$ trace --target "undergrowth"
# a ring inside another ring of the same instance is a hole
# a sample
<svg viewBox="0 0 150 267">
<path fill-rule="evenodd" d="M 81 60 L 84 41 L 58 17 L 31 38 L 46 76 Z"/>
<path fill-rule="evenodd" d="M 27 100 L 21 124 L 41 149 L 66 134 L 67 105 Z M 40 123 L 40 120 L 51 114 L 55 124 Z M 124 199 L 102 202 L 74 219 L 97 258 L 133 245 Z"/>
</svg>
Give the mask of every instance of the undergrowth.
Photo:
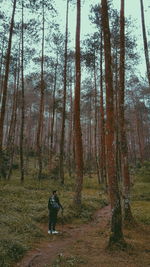
<svg viewBox="0 0 150 267">
<path fill-rule="evenodd" d="M 73 206 L 74 188 L 74 178 L 70 179 L 66 174 L 64 186 L 60 185 L 59 180 L 50 179 L 43 179 L 39 182 L 36 177 L 31 175 L 31 173 L 25 176 L 24 184 L 21 185 L 19 172 L 15 168 L 12 179 L 9 181 L 0 181 L 0 212 L 1 216 L 0 221 L 0 226 L 1 230 L 0 235 L 0 266 L 7 267 L 12 266 L 12 263 L 19 260 L 24 254 L 36 244 L 42 240 L 46 240 L 48 237 L 44 235 L 39 225 L 42 223 L 48 223 L 48 211 L 47 207 L 48 199 L 53 190 L 57 189 L 62 204 L 64 208 L 64 215 L 58 217 L 58 223 L 61 223 L 61 219 L 65 223 L 84 223 L 91 220 L 94 211 L 106 205 L 108 201 L 103 189 L 98 183 L 96 177 L 89 178 L 84 176 L 84 180 L 82 196 L 82 205 L 79 210 Z M 149 202 L 150 198 L 150 184 L 147 179 L 147 168 L 146 167 L 136 170 L 132 192 L 132 199 L 131 199 L 133 215 L 137 221 L 146 224 L 150 224 L 150 206 Z M 79 261 L 76 259 L 61 259 L 64 264 L 70 262 Z"/>
<path fill-rule="evenodd" d="M 0 244 L 0 266 L 7 267 L 11 266 L 12 263 L 19 260 L 25 253 L 25 252 L 33 247 L 33 244 L 37 243 L 47 238 L 43 233 L 39 226 L 42 223 L 48 223 L 48 210 L 47 206 L 49 197 L 54 189 L 57 189 L 62 204 L 64 208 L 63 222 L 66 223 L 74 222 L 83 223 L 91 220 L 93 211 L 105 205 L 106 201 L 106 196 L 99 194 L 100 190 L 101 189 L 95 190 L 96 184 L 97 183 L 96 179 L 92 179 L 91 189 L 87 188 L 83 189 L 83 203 L 80 209 L 73 209 L 72 206 L 74 193 L 73 182 L 66 177 L 65 185 L 61 186 L 58 180 L 43 179 L 41 182 L 30 176 L 26 176 L 24 183 L 21 185 L 18 172 L 16 169 L 14 175 L 10 181 L 0 181 L 0 203 L 1 201 L 0 210 L 1 217 L 0 219 L 1 223 Z M 62 217 L 58 215 L 58 223 L 61 223 Z M 88 181 L 87 177 L 86 181 Z"/>
<path fill-rule="evenodd" d="M 143 223 L 149 225 L 150 225 L 150 162 L 143 162 L 145 163 L 141 166 L 140 164 L 135 170 L 134 177 L 134 182 L 133 187 L 131 193 L 131 199 L 133 216 L 134 216 L 137 222 Z"/>
</svg>

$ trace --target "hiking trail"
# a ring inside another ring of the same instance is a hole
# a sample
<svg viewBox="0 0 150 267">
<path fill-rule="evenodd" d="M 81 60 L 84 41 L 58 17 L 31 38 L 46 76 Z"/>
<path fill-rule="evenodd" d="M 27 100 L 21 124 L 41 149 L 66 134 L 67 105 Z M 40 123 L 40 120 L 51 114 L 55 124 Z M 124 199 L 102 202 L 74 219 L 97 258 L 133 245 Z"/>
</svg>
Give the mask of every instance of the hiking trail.
<svg viewBox="0 0 150 267">
<path fill-rule="evenodd" d="M 61 225 L 57 226 L 58 231 L 62 231 L 61 234 L 55 235 L 49 235 L 49 240 L 42 242 L 35 248 L 27 253 L 23 259 L 18 263 L 14 266 L 23 267 L 49 267 L 53 266 L 54 261 L 59 261 L 55 266 L 61 266 L 66 267 L 70 266 L 103 267 L 146 267 L 150 266 L 150 251 L 148 248 L 148 244 L 150 244 L 150 240 L 148 232 L 150 228 L 145 228 L 144 230 L 136 229 L 129 230 L 125 231 L 125 238 L 127 242 L 131 244 L 131 249 L 128 251 L 114 251 L 110 252 L 106 250 L 110 234 L 110 222 L 111 210 L 110 206 L 105 206 L 105 207 L 95 212 L 93 216 L 93 220 L 88 223 L 84 224 L 68 224 L 63 226 L 63 230 Z M 47 230 L 48 232 L 47 225 L 41 225 L 42 229 L 46 236 L 48 235 Z M 68 260 L 68 264 L 64 263 L 63 259 Z"/>
<path fill-rule="evenodd" d="M 50 239 L 49 242 L 42 242 L 39 246 L 39 247 L 33 250 L 28 252 L 27 254 L 17 266 L 22 267 L 32 267 L 30 266 L 42 267 L 46 265 L 51 266 L 52 263 L 57 256 L 63 254 L 67 248 L 67 247 L 72 246 L 75 241 L 79 239 L 84 238 L 84 235 L 87 235 L 88 232 L 93 232 L 93 228 L 95 228 L 95 225 L 100 224 L 101 228 L 106 226 L 107 223 L 110 216 L 110 206 L 107 206 L 99 210 L 94 214 L 93 219 L 90 223 L 81 225 L 64 225 L 63 230 L 63 232 L 59 235 L 49 235 Z M 47 227 L 46 225 L 43 229 L 44 233 L 47 234 Z M 62 226 L 58 225 L 58 232 L 61 227 Z"/>
</svg>

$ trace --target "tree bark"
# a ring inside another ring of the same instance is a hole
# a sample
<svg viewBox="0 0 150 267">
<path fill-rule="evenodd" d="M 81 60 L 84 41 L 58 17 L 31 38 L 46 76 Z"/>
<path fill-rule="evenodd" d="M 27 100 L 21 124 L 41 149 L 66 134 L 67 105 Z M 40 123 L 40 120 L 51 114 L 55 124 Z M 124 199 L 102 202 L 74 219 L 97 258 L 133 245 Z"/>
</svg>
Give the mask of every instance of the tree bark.
<svg viewBox="0 0 150 267">
<path fill-rule="evenodd" d="M 69 0 L 67 0 L 66 18 L 66 25 L 65 48 L 65 54 L 64 71 L 64 83 L 63 98 L 63 102 L 62 119 L 61 133 L 60 150 L 60 160 L 59 165 L 60 171 L 59 169 L 60 175 L 61 184 L 64 184 L 64 146 L 65 130 L 65 126 L 66 108 L 66 100 L 67 82 L 67 56 L 68 38 L 68 20 L 69 4 Z"/>
<path fill-rule="evenodd" d="M 24 100 L 25 102 L 24 97 L 24 8 L 23 10 L 24 1 L 22 0 L 22 44 L 21 61 L 21 77 L 22 83 L 21 100 L 21 120 L 20 137 L 20 163 L 21 179 L 22 184 L 24 181 L 24 103 L 25 105 Z"/>
<path fill-rule="evenodd" d="M 114 114 L 113 91 L 113 85 L 112 68 L 111 49 L 110 38 L 110 34 L 108 14 L 108 7 L 107 0 L 102 0 L 102 25 L 104 36 L 104 43 L 105 65 L 105 71 L 106 93 L 106 117 L 107 115 L 106 122 L 106 141 L 107 171 L 109 187 L 109 192 L 112 212 L 111 225 L 111 234 L 109 242 L 109 245 L 121 243 L 122 245 L 124 242 L 122 227 L 122 219 L 121 208 L 120 197 L 117 178 L 116 171 L 116 163 L 115 154 L 116 156 L 115 147 L 115 127 Z"/>
<path fill-rule="evenodd" d="M 72 169 L 73 165 L 72 167 L 73 159 L 73 104 L 72 89 L 72 82 L 71 80 L 70 89 L 70 114 L 69 123 L 68 138 L 68 168 L 69 176 L 71 179 L 72 175 Z M 71 75 L 70 76 L 71 78 Z"/>
<path fill-rule="evenodd" d="M 80 0 L 77 0 L 77 15 L 76 34 L 76 54 L 75 58 L 76 70 L 76 80 L 75 91 L 74 110 L 74 120 L 75 140 L 75 153 L 76 173 L 76 184 L 74 200 L 75 205 L 80 206 L 81 204 L 81 199 L 83 180 L 83 154 L 82 141 L 82 137 L 80 119 L 80 90 L 81 78 L 80 59 L 80 15 L 81 13 Z"/>
<path fill-rule="evenodd" d="M 102 46 L 103 42 L 102 30 L 101 33 L 101 37 L 100 54 L 100 181 L 105 183 L 106 189 L 107 191 L 107 185 L 106 168 L 106 156 L 105 145 L 106 147 L 105 140 L 105 126 L 104 109 L 103 91 L 103 44 Z"/>
<path fill-rule="evenodd" d="M 4 54 L 3 56 L 4 52 L 4 45 L 5 35 L 4 35 L 1 49 L 1 54 L 0 69 L 0 104 L 1 102 L 2 97 L 3 93 L 3 76 L 2 78 L 3 70 L 3 58 Z"/>
<path fill-rule="evenodd" d="M 57 54 L 57 58 L 55 66 L 54 82 L 53 97 L 53 106 L 52 113 L 51 126 L 50 141 L 50 145 L 49 160 L 49 172 L 51 172 L 52 168 L 52 163 L 53 149 L 54 129 L 55 112 L 56 107 L 55 106 L 55 96 L 56 92 L 57 80 L 57 76 L 58 60 L 58 52 Z"/>
<path fill-rule="evenodd" d="M 37 137 L 37 148 L 38 160 L 39 168 L 38 173 L 38 177 L 39 181 L 41 178 L 43 165 L 42 167 L 42 143 L 43 131 L 43 127 L 44 109 L 44 87 L 45 89 L 44 80 L 44 19 L 45 21 L 44 14 L 44 0 L 42 2 L 42 14 L 43 18 L 42 27 L 42 48 L 41 65 L 41 77 L 40 94 L 40 108 L 38 124 Z"/>
<path fill-rule="evenodd" d="M 149 85 L 150 88 L 150 63 L 148 49 L 147 37 L 146 32 L 145 22 L 144 13 L 143 0 L 140 0 L 141 8 L 141 19 L 142 25 L 143 39 L 144 47 L 145 57 L 146 63 L 147 73 Z"/>
<path fill-rule="evenodd" d="M 5 118 L 6 103 L 7 97 L 7 89 L 8 83 L 9 71 L 10 59 L 11 51 L 12 37 L 14 24 L 14 20 L 16 5 L 16 0 L 14 0 L 13 7 L 13 9 L 11 21 L 9 33 L 9 37 L 7 53 L 6 60 L 5 76 L 4 79 L 3 91 L 2 104 L 0 118 L 0 151 L 2 151 L 3 137 L 4 120 Z"/>
<path fill-rule="evenodd" d="M 94 53 L 94 110 L 95 108 L 94 113 L 95 116 L 94 120 L 95 118 L 94 129 L 94 149 L 95 147 L 94 151 L 95 155 L 96 167 L 98 182 L 100 183 L 100 169 L 98 156 L 97 141 L 97 76 L 96 63 L 95 50 Z"/>
<path fill-rule="evenodd" d="M 133 221 L 133 218 L 131 213 L 130 200 L 130 176 L 129 172 L 128 155 L 128 151 L 126 135 L 126 130 L 124 110 L 125 100 L 124 102 L 125 90 L 125 36 L 124 32 L 125 27 L 124 10 L 124 0 L 121 0 L 120 19 L 120 58 L 119 79 L 119 130 L 120 134 L 121 154 L 121 158 L 122 172 L 124 188 L 124 221 L 129 224 Z"/>
</svg>

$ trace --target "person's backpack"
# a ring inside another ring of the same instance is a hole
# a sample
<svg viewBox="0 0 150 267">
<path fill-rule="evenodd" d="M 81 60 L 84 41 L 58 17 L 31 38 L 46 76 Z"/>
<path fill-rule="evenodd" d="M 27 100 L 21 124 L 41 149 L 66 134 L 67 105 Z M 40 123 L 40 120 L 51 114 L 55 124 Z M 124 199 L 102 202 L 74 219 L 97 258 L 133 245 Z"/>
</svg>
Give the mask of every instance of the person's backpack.
<svg viewBox="0 0 150 267">
<path fill-rule="evenodd" d="M 55 210 L 59 211 L 60 207 L 60 206 L 57 202 L 54 197 L 51 197 L 50 202 L 50 207 Z"/>
</svg>

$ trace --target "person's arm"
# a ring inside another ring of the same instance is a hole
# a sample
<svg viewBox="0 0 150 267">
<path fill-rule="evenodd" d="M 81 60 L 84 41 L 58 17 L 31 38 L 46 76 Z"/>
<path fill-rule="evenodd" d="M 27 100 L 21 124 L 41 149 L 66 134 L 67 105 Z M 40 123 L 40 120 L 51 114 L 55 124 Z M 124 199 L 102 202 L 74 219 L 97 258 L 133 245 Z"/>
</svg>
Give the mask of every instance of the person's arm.
<svg viewBox="0 0 150 267">
<path fill-rule="evenodd" d="M 60 202 L 58 196 L 55 196 L 55 199 L 56 201 L 59 205 L 62 210 L 63 210 L 63 207 Z"/>
<path fill-rule="evenodd" d="M 51 199 L 49 197 L 48 206 L 49 211 L 51 208 Z"/>
</svg>

